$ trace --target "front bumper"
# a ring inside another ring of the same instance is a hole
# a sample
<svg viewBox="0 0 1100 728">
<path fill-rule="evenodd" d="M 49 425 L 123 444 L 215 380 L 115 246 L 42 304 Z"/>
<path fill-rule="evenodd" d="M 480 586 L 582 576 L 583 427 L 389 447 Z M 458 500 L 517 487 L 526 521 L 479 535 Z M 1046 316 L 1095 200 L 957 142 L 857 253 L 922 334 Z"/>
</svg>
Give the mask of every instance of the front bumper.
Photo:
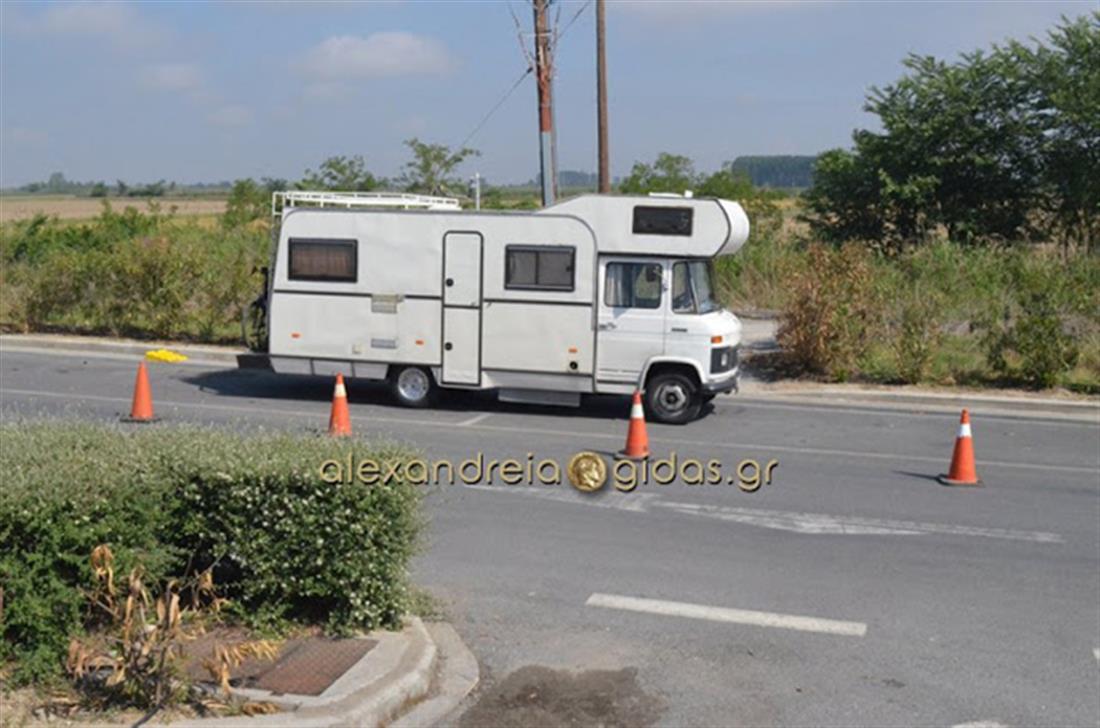
<svg viewBox="0 0 1100 728">
<path fill-rule="evenodd" d="M 703 383 L 702 388 L 705 393 L 713 395 L 728 393 L 732 391 L 739 391 L 740 367 L 738 366 L 725 375 L 720 379 L 714 379 Z"/>
</svg>

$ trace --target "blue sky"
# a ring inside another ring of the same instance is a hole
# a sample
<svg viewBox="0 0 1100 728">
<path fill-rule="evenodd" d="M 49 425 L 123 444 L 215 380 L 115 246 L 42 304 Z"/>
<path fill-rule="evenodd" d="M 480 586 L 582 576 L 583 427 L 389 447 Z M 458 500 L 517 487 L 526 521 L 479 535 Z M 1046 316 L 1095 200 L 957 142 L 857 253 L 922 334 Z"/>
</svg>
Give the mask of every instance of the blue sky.
<svg viewBox="0 0 1100 728">
<path fill-rule="evenodd" d="M 0 3 L 0 186 L 19 185 L 61 170 L 69 179 L 210 181 L 251 176 L 295 177 L 330 154 L 362 154 L 376 174 L 395 175 L 407 156 L 401 141 L 411 136 L 452 145 L 459 144 L 526 68 L 510 7 L 528 31 L 532 17 L 526 1 L 318 3 L 295 2 L 21 3 Z M 1011 38 L 1042 36 L 1064 15 L 1076 16 L 1100 7 L 1098 2 L 620 2 L 608 0 L 608 52 L 612 171 L 617 175 L 662 150 L 686 154 L 704 171 L 743 154 L 813 153 L 848 144 L 853 128 L 874 125 L 861 108 L 867 87 L 896 80 L 908 51 L 946 57 Z M 559 42 L 556 84 L 560 168 L 595 169 L 594 4 L 559 1 L 562 26 L 581 11 Z M 483 152 L 463 169 L 499 182 L 524 181 L 538 170 L 535 88 L 530 76 L 469 143 Z"/>
</svg>

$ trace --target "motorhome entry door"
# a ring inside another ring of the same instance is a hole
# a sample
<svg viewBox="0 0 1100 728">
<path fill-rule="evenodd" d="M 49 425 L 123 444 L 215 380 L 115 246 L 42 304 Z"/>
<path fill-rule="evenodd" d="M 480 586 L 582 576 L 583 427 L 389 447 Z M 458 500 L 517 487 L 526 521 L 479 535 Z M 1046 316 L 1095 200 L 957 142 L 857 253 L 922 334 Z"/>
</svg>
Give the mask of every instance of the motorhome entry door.
<svg viewBox="0 0 1100 728">
<path fill-rule="evenodd" d="M 441 383 L 445 385 L 480 385 L 480 376 L 482 279 L 482 237 L 479 233 L 451 232 L 444 235 L 443 286 L 443 350 Z"/>
</svg>

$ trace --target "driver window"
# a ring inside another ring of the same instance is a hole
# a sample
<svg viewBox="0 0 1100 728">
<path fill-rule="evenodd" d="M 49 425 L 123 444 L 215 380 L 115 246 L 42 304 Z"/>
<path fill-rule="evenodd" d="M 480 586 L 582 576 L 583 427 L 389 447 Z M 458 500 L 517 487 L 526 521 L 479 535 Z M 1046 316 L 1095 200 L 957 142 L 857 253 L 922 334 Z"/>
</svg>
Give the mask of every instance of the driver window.
<svg viewBox="0 0 1100 728">
<path fill-rule="evenodd" d="M 604 302 L 606 306 L 616 308 L 632 308 L 655 309 L 660 307 L 662 286 L 662 265 L 658 263 L 646 263 L 616 262 L 606 265 Z"/>
<path fill-rule="evenodd" d="M 673 265 L 672 276 L 672 305 L 674 313 L 695 313 L 694 297 L 692 292 L 688 265 L 684 262 L 678 262 Z"/>
</svg>

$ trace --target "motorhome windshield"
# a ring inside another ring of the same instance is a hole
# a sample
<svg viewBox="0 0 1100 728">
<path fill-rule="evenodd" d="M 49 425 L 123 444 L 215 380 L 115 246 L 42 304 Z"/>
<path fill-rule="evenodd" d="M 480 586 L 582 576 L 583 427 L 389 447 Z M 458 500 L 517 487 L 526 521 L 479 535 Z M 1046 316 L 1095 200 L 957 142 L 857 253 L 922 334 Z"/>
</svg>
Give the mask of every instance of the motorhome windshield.
<svg viewBox="0 0 1100 728">
<path fill-rule="evenodd" d="M 720 308 L 713 294 L 711 265 L 707 260 L 679 261 L 673 265 L 673 310 L 677 313 L 709 313 Z"/>
</svg>

